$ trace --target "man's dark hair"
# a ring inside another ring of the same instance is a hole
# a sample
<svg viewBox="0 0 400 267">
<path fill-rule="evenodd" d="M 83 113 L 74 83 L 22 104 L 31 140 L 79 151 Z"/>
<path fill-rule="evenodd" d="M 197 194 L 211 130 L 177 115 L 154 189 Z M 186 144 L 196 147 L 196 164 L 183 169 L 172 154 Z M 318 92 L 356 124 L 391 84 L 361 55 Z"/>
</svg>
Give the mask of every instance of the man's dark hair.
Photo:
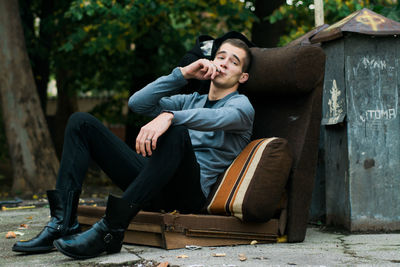
<svg viewBox="0 0 400 267">
<path fill-rule="evenodd" d="M 246 54 L 246 58 L 245 58 L 242 70 L 244 72 L 248 72 L 248 71 L 250 68 L 252 59 L 252 55 L 250 50 L 247 44 L 243 41 L 239 39 L 226 39 L 225 42 L 224 40 L 220 46 L 220 48 L 223 44 L 227 43 L 238 48 L 240 48 L 244 50 Z"/>
</svg>

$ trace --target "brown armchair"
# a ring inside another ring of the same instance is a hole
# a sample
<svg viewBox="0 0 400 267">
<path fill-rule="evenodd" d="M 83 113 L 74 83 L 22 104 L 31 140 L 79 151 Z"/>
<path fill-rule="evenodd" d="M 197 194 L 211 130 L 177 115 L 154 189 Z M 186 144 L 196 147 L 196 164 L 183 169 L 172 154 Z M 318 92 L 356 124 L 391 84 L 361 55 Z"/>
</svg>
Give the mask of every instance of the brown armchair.
<svg viewBox="0 0 400 267">
<path fill-rule="evenodd" d="M 268 49 L 252 48 L 253 58 L 252 77 L 244 87 L 243 92 L 247 94 L 256 111 L 253 135 L 253 139 L 274 136 L 282 137 L 287 139 L 293 155 L 293 163 L 287 186 L 288 200 L 288 212 L 286 232 L 289 242 L 300 242 L 304 240 L 305 235 L 317 161 L 320 120 L 321 120 L 321 106 L 325 59 L 325 54 L 321 48 L 307 45 L 296 45 L 287 47 Z"/>
<path fill-rule="evenodd" d="M 250 79 L 240 90 L 249 97 L 256 111 L 253 139 L 276 136 L 287 139 L 293 156 L 293 162 L 285 192 L 286 200 L 276 208 L 277 212 L 275 217 L 266 222 L 243 222 L 233 216 L 181 214 L 141 212 L 132 220 L 125 237 L 126 242 L 170 248 L 178 248 L 188 245 L 214 246 L 218 245 L 249 244 L 253 239 L 262 242 L 277 242 L 279 236 L 287 235 L 287 242 L 300 242 L 304 240 L 306 231 L 309 210 L 317 161 L 317 157 L 320 121 L 321 117 L 321 102 L 325 60 L 324 53 L 320 47 L 297 44 L 281 48 L 266 49 L 262 48 L 251 48 L 253 55 L 253 63 L 250 72 Z M 104 213 L 104 208 L 98 207 L 79 206 L 78 213 L 80 223 L 90 225 L 97 221 Z"/>
</svg>

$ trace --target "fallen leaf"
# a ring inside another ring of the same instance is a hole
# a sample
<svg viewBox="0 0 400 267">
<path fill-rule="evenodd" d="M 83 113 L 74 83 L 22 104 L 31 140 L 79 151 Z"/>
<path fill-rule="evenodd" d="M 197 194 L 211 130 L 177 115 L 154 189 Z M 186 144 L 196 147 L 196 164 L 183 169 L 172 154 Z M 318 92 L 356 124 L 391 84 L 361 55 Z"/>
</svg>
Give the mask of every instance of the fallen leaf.
<svg viewBox="0 0 400 267">
<path fill-rule="evenodd" d="M 32 220 L 34 218 L 31 216 L 27 217 L 24 219 Z"/>
<path fill-rule="evenodd" d="M 175 258 L 189 258 L 189 256 L 185 255 L 179 255 Z"/>
<path fill-rule="evenodd" d="M 28 225 L 26 224 L 21 224 L 19 228 L 17 229 L 27 229 L 28 227 Z"/>
<path fill-rule="evenodd" d="M 8 232 L 7 233 L 5 236 L 7 239 L 16 238 L 16 234 L 14 232 L 10 231 Z"/>
<path fill-rule="evenodd" d="M 287 243 L 287 235 L 285 235 L 283 236 L 277 238 L 277 243 Z"/>
<path fill-rule="evenodd" d="M 169 213 L 172 215 L 174 215 L 180 213 L 176 210 L 173 211 Z"/>
<path fill-rule="evenodd" d="M 158 263 L 157 267 L 168 267 L 169 265 L 169 263 L 167 262 L 163 262 L 159 264 Z"/>
<path fill-rule="evenodd" d="M 247 259 L 246 255 L 244 254 L 239 254 L 238 257 L 239 255 L 239 260 L 242 261 L 246 261 Z"/>
<path fill-rule="evenodd" d="M 217 257 L 225 257 L 226 255 L 226 253 L 213 253 L 212 256 Z"/>
<path fill-rule="evenodd" d="M 250 245 L 254 245 L 258 243 L 258 241 L 256 240 L 252 240 L 254 241 L 251 241 Z"/>
</svg>

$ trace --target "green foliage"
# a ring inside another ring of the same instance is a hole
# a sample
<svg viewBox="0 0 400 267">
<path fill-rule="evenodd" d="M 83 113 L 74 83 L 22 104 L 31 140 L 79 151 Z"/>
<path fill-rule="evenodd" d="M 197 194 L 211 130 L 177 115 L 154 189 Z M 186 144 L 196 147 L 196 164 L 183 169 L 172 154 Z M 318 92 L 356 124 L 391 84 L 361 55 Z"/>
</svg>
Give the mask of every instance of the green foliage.
<svg viewBox="0 0 400 267">
<path fill-rule="evenodd" d="M 397 1 L 397 5 L 393 5 L 387 6 L 380 5 L 375 7 L 375 11 L 393 20 L 400 22 L 400 1 L 398 0 Z"/>
<path fill-rule="evenodd" d="M 126 97 L 161 75 L 168 73 L 179 61 L 183 54 L 193 46 L 197 36 L 207 34 L 217 37 L 229 30 L 234 30 L 249 34 L 252 24 L 256 17 L 250 10 L 250 6 L 240 0 L 187 0 L 183 1 L 167 0 L 153 1 L 141 0 L 59 0 L 55 2 L 48 0 L 33 0 L 31 1 L 20 1 L 26 40 L 29 54 L 31 59 L 49 56 L 51 64 L 51 76 L 55 77 L 58 88 L 71 93 L 89 93 L 104 96 L 112 96 L 109 102 L 98 107 L 92 112 L 102 119 L 118 123 L 127 122 L 127 118 L 117 117 L 121 107 L 114 107 L 125 101 L 120 96 Z M 128 118 L 139 123 L 143 122 L 141 118 Z M 35 66 L 35 61 L 31 60 L 33 68 L 42 66 Z"/>
<path fill-rule="evenodd" d="M 89 56 L 103 56 L 107 55 L 118 56 L 122 54 L 126 56 L 134 55 L 137 42 L 148 48 L 157 47 L 158 56 L 163 57 L 170 56 L 171 53 L 181 55 L 183 51 L 168 51 L 171 45 L 183 44 L 183 48 L 188 49 L 193 45 L 195 37 L 202 33 L 213 35 L 218 35 L 228 29 L 242 31 L 248 30 L 255 17 L 250 11 L 244 8 L 244 4 L 239 0 L 223 1 L 173 1 L 169 0 L 159 1 L 137 0 L 133 1 L 99 0 L 77 0 L 72 2 L 69 10 L 65 13 L 65 17 L 75 22 L 79 22 L 78 26 L 59 50 L 67 52 L 74 50 Z M 157 62 L 165 62 L 163 58 Z M 165 68 L 164 64 L 160 64 L 161 68 Z M 168 57 L 169 61 L 174 60 Z"/>
<path fill-rule="evenodd" d="M 162 0 L 158 1 L 138 0 L 76 0 L 70 2 L 68 10 L 64 14 L 63 19 L 65 23 L 73 25 L 68 33 L 67 38 L 60 43 L 57 52 L 70 60 L 65 63 L 74 70 L 73 80 L 74 86 L 78 91 L 106 92 L 110 95 L 128 95 L 155 78 L 171 71 L 186 51 L 194 45 L 196 37 L 202 34 L 208 34 L 216 37 L 230 30 L 234 30 L 249 33 L 253 21 L 257 19 L 241 0 L 220 0 L 200 1 L 188 0 L 184 1 Z M 94 111 L 98 116 L 102 116 L 112 120 L 116 119 L 115 99 L 111 99 L 108 105 L 103 105 Z"/>
<path fill-rule="evenodd" d="M 314 9 L 309 8 L 314 4 L 314 0 L 293 0 L 290 5 L 288 4 L 283 5 L 276 10 L 275 10 L 273 14 L 267 18 L 272 23 L 285 19 L 287 23 L 286 30 L 280 41 L 279 45 L 282 46 L 301 36 L 314 28 Z M 338 21 L 356 11 L 365 7 L 394 20 L 400 21 L 400 3 L 395 0 L 377 0 L 373 1 L 367 0 L 348 0 L 344 1 L 340 0 L 324 0 L 324 13 L 325 23 L 330 25 Z"/>
</svg>

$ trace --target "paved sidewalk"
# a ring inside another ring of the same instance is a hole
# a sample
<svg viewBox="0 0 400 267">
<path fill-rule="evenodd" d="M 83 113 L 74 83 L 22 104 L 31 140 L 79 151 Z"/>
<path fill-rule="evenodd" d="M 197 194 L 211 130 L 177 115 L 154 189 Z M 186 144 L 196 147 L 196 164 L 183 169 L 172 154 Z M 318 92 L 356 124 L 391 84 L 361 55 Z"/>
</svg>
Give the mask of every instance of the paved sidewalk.
<svg viewBox="0 0 400 267">
<path fill-rule="evenodd" d="M 139 266 L 143 267 L 156 266 L 162 262 L 169 262 L 170 266 L 190 266 L 194 267 L 207 266 L 249 266 L 253 267 L 260 266 L 288 266 L 292 265 L 305 266 L 334 266 L 343 265 L 350 266 L 361 265 L 390 266 L 400 266 L 400 234 L 347 235 L 339 233 L 322 231 L 318 228 L 309 228 L 305 242 L 293 244 L 289 243 L 223 247 L 205 247 L 195 250 L 184 249 L 170 250 L 141 246 L 124 245 L 121 253 L 99 257 L 82 261 L 73 260 L 56 251 L 47 254 L 27 255 L 12 252 L 11 248 L 15 241 L 21 239 L 30 239 L 38 233 L 49 219 L 49 212 L 47 207 L 33 209 L 0 211 L 0 266 Z M 6 239 L 5 236 L 8 231 L 20 232 L 25 234 L 14 239 Z M 28 229 L 18 229 L 21 224 L 28 224 Z M 240 255 L 246 257 L 244 261 L 239 260 Z M 222 254 L 222 257 L 215 257 L 214 254 Z"/>
</svg>

